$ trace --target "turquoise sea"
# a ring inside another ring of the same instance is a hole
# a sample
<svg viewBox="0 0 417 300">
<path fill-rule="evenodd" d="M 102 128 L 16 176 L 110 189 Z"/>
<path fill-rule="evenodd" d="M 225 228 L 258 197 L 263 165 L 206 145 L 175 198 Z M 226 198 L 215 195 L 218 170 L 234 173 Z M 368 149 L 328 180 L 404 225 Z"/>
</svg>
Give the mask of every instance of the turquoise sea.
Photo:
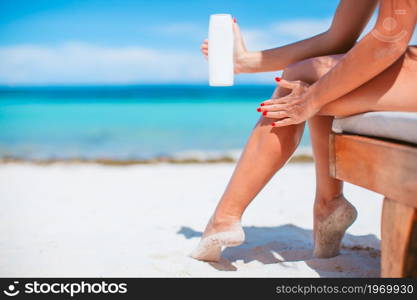
<svg viewBox="0 0 417 300">
<path fill-rule="evenodd" d="M 31 160 L 74 159 L 145 160 L 159 157 L 190 156 L 219 156 L 242 148 L 259 115 L 256 109 L 261 101 L 269 98 L 275 86 L 240 86 L 217 88 L 195 85 L 149 85 L 142 86 L 51 87 L 22 87 L 18 88 L 4 87 L 0 88 L 0 158 L 10 158 Z M 301 146 L 309 146 L 308 132 L 304 135 Z"/>
</svg>

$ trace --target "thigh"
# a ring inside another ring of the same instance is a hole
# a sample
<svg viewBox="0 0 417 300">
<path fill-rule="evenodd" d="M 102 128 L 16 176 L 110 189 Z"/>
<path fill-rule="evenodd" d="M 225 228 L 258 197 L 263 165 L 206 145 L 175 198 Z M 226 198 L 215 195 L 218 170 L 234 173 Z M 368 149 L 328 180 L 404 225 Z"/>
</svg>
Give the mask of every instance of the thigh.
<svg viewBox="0 0 417 300">
<path fill-rule="evenodd" d="M 343 96 L 324 106 L 319 113 L 321 115 L 346 116 L 369 111 L 417 111 L 417 47 L 410 47 L 405 54 L 392 65 L 380 74 L 353 91 Z"/>
</svg>

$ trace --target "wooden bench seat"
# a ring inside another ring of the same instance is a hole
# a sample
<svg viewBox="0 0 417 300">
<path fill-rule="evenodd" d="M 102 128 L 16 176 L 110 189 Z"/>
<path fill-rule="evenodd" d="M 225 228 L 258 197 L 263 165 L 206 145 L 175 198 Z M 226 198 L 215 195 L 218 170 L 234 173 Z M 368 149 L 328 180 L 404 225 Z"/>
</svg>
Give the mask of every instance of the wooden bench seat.
<svg viewBox="0 0 417 300">
<path fill-rule="evenodd" d="M 341 133 L 332 133 L 330 139 L 330 171 L 332 176 L 338 179 L 355 184 L 384 195 L 381 231 L 381 277 L 417 277 L 417 146 L 410 144 L 370 137 Z"/>
</svg>

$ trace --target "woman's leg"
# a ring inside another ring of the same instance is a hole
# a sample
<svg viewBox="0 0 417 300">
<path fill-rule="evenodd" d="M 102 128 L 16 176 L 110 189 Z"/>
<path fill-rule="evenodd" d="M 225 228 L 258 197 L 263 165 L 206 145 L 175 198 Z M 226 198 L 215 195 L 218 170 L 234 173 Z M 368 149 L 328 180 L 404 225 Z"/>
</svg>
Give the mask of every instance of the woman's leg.
<svg viewBox="0 0 417 300">
<path fill-rule="evenodd" d="M 314 219 L 314 256 L 323 258 L 332 257 L 339 253 L 341 241 L 348 227 L 355 221 L 357 214 L 356 209 L 347 201 L 343 195 L 343 182 L 331 177 L 329 171 L 329 136 L 330 136 L 333 117 L 329 116 L 314 116 L 308 120 L 315 164 L 316 176 L 316 192 L 313 211 Z"/>
<path fill-rule="evenodd" d="M 356 218 L 356 211 L 344 198 L 342 192 L 342 182 L 330 177 L 329 172 L 329 153 L 328 144 L 332 121 L 334 116 L 344 116 L 371 111 L 417 111 L 417 99 L 413 96 L 417 94 L 417 86 L 415 82 L 417 75 L 417 47 L 410 47 L 407 52 L 390 67 L 370 81 L 348 94 L 334 101 L 322 108 L 319 114 L 308 120 L 311 136 L 316 168 L 316 195 L 314 209 L 315 256 L 328 257 L 337 254 L 340 242 L 344 232 Z M 311 83 L 323 76 L 342 56 L 328 56 L 304 61 L 292 66 L 295 80 L 302 80 Z"/>
<path fill-rule="evenodd" d="M 329 138 L 333 117 L 331 116 L 315 116 L 308 120 L 315 164 L 316 176 L 316 191 L 314 205 L 314 255 L 318 257 L 329 257 L 337 255 L 339 251 L 340 243 L 345 231 L 353 222 L 356 217 L 356 211 L 352 205 L 343 197 L 343 182 L 339 180 L 332 178 L 329 173 Z M 329 71 L 344 55 L 335 55 L 333 56 L 319 57 L 306 60 L 300 62 L 292 65 L 287 68 L 288 80 L 300 80 L 312 84 Z M 337 225 L 330 223 L 337 217 Z"/>
<path fill-rule="evenodd" d="M 250 203 L 272 177 L 286 162 L 295 150 L 301 138 L 304 128 L 304 123 L 293 126 L 278 128 L 272 128 L 270 125 L 273 120 L 261 117 L 251 134 L 226 189 L 219 202 L 212 217 L 209 222 L 204 232 L 203 237 L 229 229 L 230 225 L 240 220 L 245 210 Z M 274 95 L 283 96 L 289 91 L 278 88 Z"/>
<path fill-rule="evenodd" d="M 333 117 L 329 116 L 315 116 L 307 121 L 309 126 L 316 172 L 316 190 L 314 210 L 315 219 L 322 219 L 329 215 L 334 208 L 332 204 L 343 192 L 343 182 L 330 176 L 329 171 L 329 138 L 333 121 Z"/>
<path fill-rule="evenodd" d="M 245 210 L 250 203 L 276 172 L 284 165 L 296 148 L 301 138 L 304 128 L 304 123 L 296 125 L 279 128 L 272 128 L 270 125 L 274 120 L 261 117 L 252 132 L 227 187 L 206 227 L 199 245 L 190 255 L 196 259 L 210 261 L 218 261 L 220 257 L 221 246 L 234 246 L 243 242 L 244 235 L 240 225 L 240 220 Z M 272 97 L 287 95 L 289 91 L 281 88 L 277 88 Z M 216 235 L 217 233 L 222 234 L 222 236 Z"/>
<path fill-rule="evenodd" d="M 372 111 L 392 111 L 417 112 L 417 86 L 416 82 L 417 74 L 417 46 L 409 47 L 406 53 L 392 65 L 380 74 L 355 90 L 326 105 L 320 110 L 319 114 L 329 116 L 347 116 L 360 113 Z"/>
</svg>

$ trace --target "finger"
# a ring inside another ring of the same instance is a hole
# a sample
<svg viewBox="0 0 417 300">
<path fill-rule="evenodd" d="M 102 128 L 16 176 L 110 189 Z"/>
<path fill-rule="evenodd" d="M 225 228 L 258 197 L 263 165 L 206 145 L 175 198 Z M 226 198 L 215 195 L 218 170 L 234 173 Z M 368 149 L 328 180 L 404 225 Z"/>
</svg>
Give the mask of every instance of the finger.
<svg viewBox="0 0 417 300">
<path fill-rule="evenodd" d="M 288 106 L 288 104 L 272 104 L 274 105 L 269 105 L 260 107 L 260 111 L 275 111 L 286 110 Z"/>
<path fill-rule="evenodd" d="M 293 120 L 290 118 L 284 118 L 286 119 L 279 120 L 271 123 L 271 126 L 274 127 L 281 127 L 295 124 Z"/>
<path fill-rule="evenodd" d="M 261 107 L 274 104 L 274 101 L 278 99 L 269 99 L 267 100 L 266 100 L 260 103 L 260 105 Z"/>
<path fill-rule="evenodd" d="M 288 118 L 289 116 L 287 111 L 276 111 L 272 112 L 263 112 L 263 116 L 267 118 L 275 118 L 279 119 L 284 118 Z"/>
<path fill-rule="evenodd" d="M 235 48 L 238 51 L 246 51 L 246 48 L 241 31 L 236 18 L 234 18 L 233 21 L 234 42 Z"/>
<path fill-rule="evenodd" d="M 270 99 L 267 100 L 262 102 L 260 105 L 262 107 L 270 105 L 279 104 L 285 104 L 290 102 L 293 98 L 293 97 L 290 93 L 289 95 L 282 97 L 278 98 Z"/>
<path fill-rule="evenodd" d="M 280 88 L 281 87 L 287 88 L 292 90 L 300 86 L 300 82 L 298 81 L 289 81 L 284 79 L 280 79 L 279 84 Z"/>
</svg>

